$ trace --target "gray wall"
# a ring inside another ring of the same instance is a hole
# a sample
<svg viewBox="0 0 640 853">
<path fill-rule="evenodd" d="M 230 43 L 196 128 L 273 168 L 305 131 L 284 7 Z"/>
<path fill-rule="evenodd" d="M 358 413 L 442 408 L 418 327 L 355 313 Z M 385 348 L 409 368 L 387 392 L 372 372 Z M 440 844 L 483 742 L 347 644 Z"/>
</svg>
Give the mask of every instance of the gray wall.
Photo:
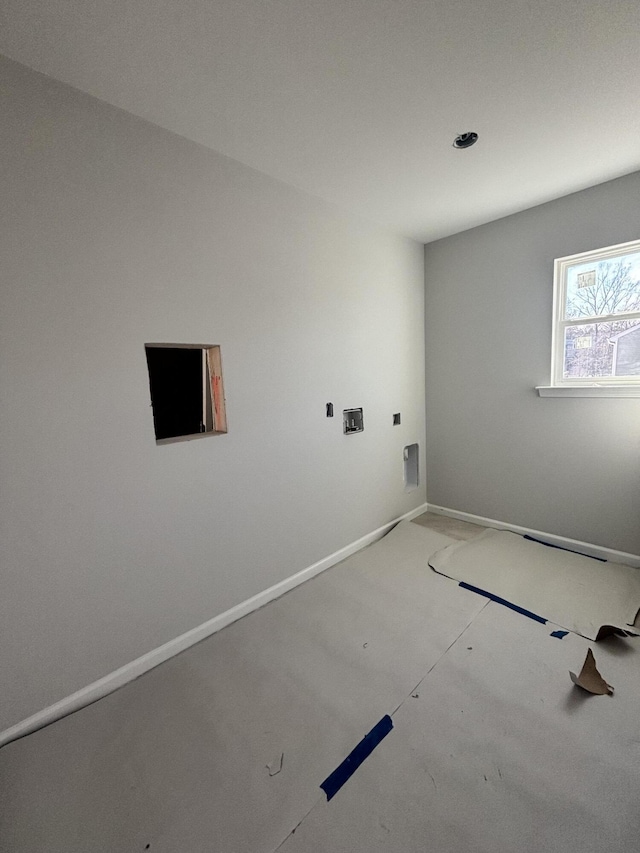
<svg viewBox="0 0 640 853">
<path fill-rule="evenodd" d="M 426 246 L 426 350 L 428 499 L 430 503 L 634 553 L 640 553 L 640 399 L 539 398 L 533 386 L 550 383 L 553 258 L 636 239 L 640 236 L 640 172 L 618 179 Z"/>
<path fill-rule="evenodd" d="M 404 493 L 402 447 L 409 442 L 424 442 L 423 246 L 392 235 L 236 163 L 3 59 L 0 63 L 0 208 L 2 505 L 0 615 L 0 730 L 328 555 L 425 501 L 425 489 Z M 230 434 L 163 446 L 155 444 L 144 349 L 147 340 L 221 344 Z M 365 433 L 347 437 L 342 435 L 341 409 L 364 406 Z M 328 400 L 335 404 L 336 418 L 324 417 Z M 402 411 L 402 426 L 392 427 L 392 413 Z"/>
</svg>

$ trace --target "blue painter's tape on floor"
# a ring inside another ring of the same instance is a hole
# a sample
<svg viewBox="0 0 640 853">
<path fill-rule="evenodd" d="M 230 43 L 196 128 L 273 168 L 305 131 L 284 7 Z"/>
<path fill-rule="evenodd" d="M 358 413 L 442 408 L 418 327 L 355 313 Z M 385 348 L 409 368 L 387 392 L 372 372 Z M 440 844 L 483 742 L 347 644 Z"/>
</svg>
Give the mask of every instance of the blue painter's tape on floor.
<svg viewBox="0 0 640 853">
<path fill-rule="evenodd" d="M 556 638 L 561 639 L 569 633 L 568 631 L 558 630 L 551 632 L 550 636 Z"/>
<path fill-rule="evenodd" d="M 605 558 L 595 556 L 582 553 L 582 552 L 572 550 L 559 545 L 543 541 L 535 538 L 527 534 L 522 537 L 527 540 L 553 548 L 593 559 L 603 562 L 608 562 Z"/>
<path fill-rule="evenodd" d="M 466 583 L 467 582 L 459 581 L 459 586 L 488 598 L 493 601 L 509 608 L 529 618 L 542 624 L 546 624 L 547 620 L 538 615 L 516 605 L 489 592 Z"/>
<path fill-rule="evenodd" d="M 361 741 L 341 764 L 327 778 L 320 786 L 326 794 L 328 802 L 334 796 L 376 747 L 393 728 L 391 716 L 385 715 Z"/>
</svg>

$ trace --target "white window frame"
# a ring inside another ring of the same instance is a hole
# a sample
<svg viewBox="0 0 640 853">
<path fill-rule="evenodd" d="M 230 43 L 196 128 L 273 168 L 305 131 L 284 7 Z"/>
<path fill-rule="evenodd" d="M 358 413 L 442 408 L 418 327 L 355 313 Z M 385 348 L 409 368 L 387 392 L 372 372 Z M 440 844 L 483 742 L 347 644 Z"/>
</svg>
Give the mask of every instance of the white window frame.
<svg viewBox="0 0 640 853">
<path fill-rule="evenodd" d="M 622 319 L 629 320 L 640 319 L 640 311 L 623 312 L 614 314 L 565 319 L 564 314 L 565 309 L 568 271 L 574 265 L 611 259 L 640 251 L 640 240 L 636 240 L 561 258 L 554 260 L 553 313 L 551 371 L 551 386 L 538 386 L 540 396 L 561 396 L 560 389 L 570 392 L 590 389 L 597 392 L 587 396 L 598 396 L 597 389 L 606 389 L 611 392 L 620 391 L 605 396 L 640 396 L 640 377 L 620 377 L 564 378 L 564 351 L 565 329 L 570 326 L 585 325 L 596 322 L 608 322 Z"/>
</svg>

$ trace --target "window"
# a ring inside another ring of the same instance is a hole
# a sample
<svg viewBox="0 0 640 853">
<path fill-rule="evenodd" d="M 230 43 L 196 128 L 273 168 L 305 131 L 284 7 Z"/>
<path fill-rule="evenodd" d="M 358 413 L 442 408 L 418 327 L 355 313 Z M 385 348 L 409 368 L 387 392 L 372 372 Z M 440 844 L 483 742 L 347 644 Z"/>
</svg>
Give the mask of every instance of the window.
<svg viewBox="0 0 640 853">
<path fill-rule="evenodd" d="M 145 347 L 149 377 L 155 436 L 158 443 L 164 443 L 201 435 L 227 433 L 227 427 L 221 364 L 220 347 L 189 344 L 162 344 L 148 343 Z"/>
<path fill-rule="evenodd" d="M 555 260 L 554 274 L 554 318 L 552 352 L 552 386 L 623 386 L 640 385 L 640 240 Z"/>
</svg>

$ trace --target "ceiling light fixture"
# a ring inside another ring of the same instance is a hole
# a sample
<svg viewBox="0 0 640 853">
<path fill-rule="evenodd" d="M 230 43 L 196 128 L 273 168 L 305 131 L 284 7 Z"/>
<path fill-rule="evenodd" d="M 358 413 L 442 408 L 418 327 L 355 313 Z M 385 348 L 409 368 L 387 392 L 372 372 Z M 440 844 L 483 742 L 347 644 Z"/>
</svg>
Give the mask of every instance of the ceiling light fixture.
<svg viewBox="0 0 640 853">
<path fill-rule="evenodd" d="M 455 138 L 453 143 L 453 147 L 459 149 L 465 149 L 470 147 L 476 143 L 478 139 L 478 134 L 474 132 L 468 132 L 461 134 Z"/>
</svg>

